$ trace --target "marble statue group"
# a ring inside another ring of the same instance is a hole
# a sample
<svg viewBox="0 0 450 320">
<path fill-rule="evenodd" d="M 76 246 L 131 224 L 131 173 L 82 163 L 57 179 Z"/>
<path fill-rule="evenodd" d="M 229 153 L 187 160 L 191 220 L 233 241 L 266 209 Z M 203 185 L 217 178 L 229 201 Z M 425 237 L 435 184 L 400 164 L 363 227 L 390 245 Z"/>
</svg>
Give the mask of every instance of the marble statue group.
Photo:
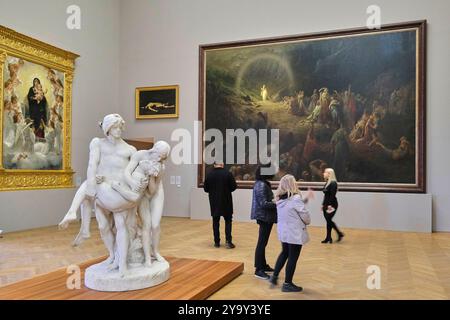
<svg viewBox="0 0 450 320">
<path fill-rule="evenodd" d="M 94 212 L 101 236 L 109 255 L 105 261 L 86 269 L 85 283 L 88 288 L 103 291 L 122 291 L 139 289 L 156 285 L 169 279 L 169 265 L 159 252 L 160 232 L 160 222 L 163 210 L 164 192 L 161 178 L 164 172 L 164 161 L 169 157 L 170 145 L 163 141 L 157 141 L 150 150 L 138 150 L 121 139 L 125 121 L 117 114 L 108 114 L 100 124 L 105 137 L 93 139 L 90 144 L 89 161 L 86 181 L 81 184 L 66 215 L 59 225 L 63 230 L 72 221 L 76 220 L 78 207 L 81 211 L 81 225 L 79 233 L 72 244 L 77 246 L 90 236 L 90 219 Z"/>
</svg>

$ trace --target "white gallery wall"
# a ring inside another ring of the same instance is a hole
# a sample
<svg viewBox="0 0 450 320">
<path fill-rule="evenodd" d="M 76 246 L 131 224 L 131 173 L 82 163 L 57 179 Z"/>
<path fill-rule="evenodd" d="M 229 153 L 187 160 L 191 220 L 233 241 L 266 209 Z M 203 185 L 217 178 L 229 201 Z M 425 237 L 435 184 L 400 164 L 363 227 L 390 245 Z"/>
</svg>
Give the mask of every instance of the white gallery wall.
<svg viewBox="0 0 450 320">
<path fill-rule="evenodd" d="M 431 207 L 432 201 L 430 194 L 410 194 L 376 193 L 364 192 L 366 193 L 342 192 L 338 194 L 339 207 L 334 220 L 338 226 L 349 228 L 415 232 L 424 232 L 428 233 L 432 231 Z M 238 189 L 233 194 L 233 204 L 234 210 L 233 221 L 250 221 L 252 189 Z M 208 195 L 200 188 L 192 188 L 190 206 L 191 219 L 205 220 L 210 219 Z M 309 201 L 307 205 L 311 218 L 311 226 L 327 226 L 321 208 L 323 192 L 315 190 L 314 198 Z"/>
<path fill-rule="evenodd" d="M 77 61 L 73 90 L 72 163 L 78 177 L 84 180 L 88 161 L 88 144 L 91 139 L 102 134 L 96 123 L 107 113 L 118 112 L 127 120 L 126 137 L 152 137 L 169 141 L 172 131 L 177 128 L 185 128 L 193 134 L 194 121 L 198 116 L 198 45 L 203 44 L 317 32 L 364 26 L 366 21 L 366 8 L 374 1 L 358 0 L 325 0 L 319 1 L 285 0 L 276 1 L 242 0 L 46 0 L 35 1 L 20 0 L 0 0 L 0 24 L 35 38 L 81 55 Z M 450 11 L 450 2 L 445 0 L 422 1 L 418 0 L 379 0 L 375 3 L 380 6 L 382 23 L 394 23 L 427 18 L 427 193 L 432 195 L 432 226 L 435 231 L 450 231 L 450 189 L 447 182 L 450 178 L 450 171 L 448 167 L 450 132 L 447 124 L 450 117 L 448 81 L 450 46 L 448 39 L 450 28 L 447 16 Z M 76 189 L 0 192 L 0 229 L 12 231 L 56 224 L 65 213 Z M 164 182 L 166 192 L 165 215 L 189 217 L 192 208 L 194 217 L 208 218 L 209 213 L 202 204 L 190 198 L 196 192 L 197 165 L 176 165 L 169 163 L 167 175 Z M 134 89 L 140 86 L 170 85 L 180 85 L 180 115 L 179 119 L 135 120 L 134 110 Z M 393 215 L 402 209 L 406 220 L 404 225 L 415 225 L 417 212 L 410 216 L 405 212 L 412 206 L 405 196 L 392 200 L 392 196 L 387 196 Z M 67 6 L 73 4 L 80 6 L 82 14 L 82 30 L 69 30 L 65 27 Z M 374 227 L 373 211 L 362 211 L 357 224 L 347 226 Z M 235 196 L 240 202 L 239 208 L 247 208 L 250 199 L 241 196 L 247 192 L 241 191 Z M 367 197 L 356 193 L 342 195 L 347 202 Z M 169 185 L 169 175 L 181 176 L 181 186 Z M 427 211 L 417 221 L 427 221 Z M 241 218 L 250 212 L 239 212 Z M 389 219 L 384 213 L 381 219 Z"/>
<path fill-rule="evenodd" d="M 198 45 L 204 44 L 325 31 L 365 26 L 367 17 L 365 8 L 374 3 L 381 7 L 381 17 L 384 24 L 427 19 L 427 51 L 427 193 L 432 194 L 432 207 L 433 229 L 437 231 L 450 231 L 450 189 L 447 182 L 450 178 L 449 155 L 450 130 L 447 123 L 450 118 L 448 80 L 450 45 L 448 39 L 450 28 L 447 15 L 450 10 L 450 2 L 445 0 L 415 1 L 408 0 L 398 1 L 331 0 L 313 1 L 291 0 L 270 1 L 252 0 L 190 0 L 128 0 L 121 2 L 120 67 L 120 112 L 129 124 L 128 129 L 133 136 L 153 136 L 159 139 L 170 139 L 171 132 L 176 128 L 187 128 L 193 135 L 193 121 L 197 119 L 198 97 Z M 166 84 L 180 84 L 180 119 L 166 119 L 146 121 L 134 121 L 134 88 L 140 86 L 168 85 Z M 165 215 L 189 216 L 191 207 L 194 218 L 208 218 L 209 212 L 197 196 L 190 199 L 190 189 L 196 188 L 197 166 L 189 165 L 177 166 L 169 165 L 169 175 L 181 175 L 181 188 L 170 184 L 167 176 L 165 181 L 167 194 L 171 201 L 166 201 Z M 377 199 L 389 198 L 388 206 L 381 204 L 378 208 L 389 208 L 391 216 L 398 217 L 399 211 L 406 220 L 393 223 L 396 230 L 418 230 L 416 224 L 418 211 L 408 216 L 409 197 L 401 196 L 393 199 L 388 195 Z M 357 223 L 351 224 L 353 213 L 342 226 L 381 228 L 389 224 L 381 223 L 387 219 L 386 213 L 380 214 L 368 205 L 367 210 L 360 210 Z M 247 211 L 251 199 L 236 194 L 234 199 L 246 202 L 236 206 Z M 341 196 L 348 202 L 367 198 L 356 193 L 349 193 Z M 418 219 L 428 226 L 430 210 L 425 210 Z M 423 197 L 423 208 L 429 208 L 427 197 Z M 250 212 L 237 212 L 239 217 L 248 216 Z M 372 217 L 377 214 L 381 216 L 377 223 Z M 194 190 L 191 194 L 199 194 Z"/>
<path fill-rule="evenodd" d="M 118 88 L 119 2 L 115 0 L 41 0 L 37 1 L 17 0 L 0 0 L 0 24 L 37 39 L 80 55 L 77 60 L 73 85 L 72 138 L 72 167 L 80 179 L 85 179 L 88 159 L 88 144 L 93 137 L 103 135 L 96 124 L 107 113 L 118 112 Z M 0 192 L 0 230 L 13 231 L 57 224 L 64 215 L 70 204 L 76 189 Z M 69 30 L 66 26 L 67 13 L 66 8 L 74 3 L 81 8 L 81 30 Z"/>
</svg>

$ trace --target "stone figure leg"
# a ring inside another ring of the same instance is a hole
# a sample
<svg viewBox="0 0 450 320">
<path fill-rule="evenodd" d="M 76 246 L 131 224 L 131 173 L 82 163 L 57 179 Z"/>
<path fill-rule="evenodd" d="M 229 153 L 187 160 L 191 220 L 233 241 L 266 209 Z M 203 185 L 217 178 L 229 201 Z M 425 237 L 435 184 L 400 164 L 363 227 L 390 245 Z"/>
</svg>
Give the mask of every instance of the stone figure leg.
<svg viewBox="0 0 450 320">
<path fill-rule="evenodd" d="M 127 259 L 128 263 L 135 263 L 139 261 L 139 263 L 143 263 L 142 258 L 143 248 L 142 241 L 142 229 L 141 224 L 138 220 L 137 212 L 137 208 L 131 208 L 128 212 L 126 219 L 127 230 L 128 234 L 128 240 L 129 244 L 128 248 Z"/>
<path fill-rule="evenodd" d="M 78 234 L 71 245 L 76 246 L 81 244 L 84 240 L 90 237 L 90 223 L 91 217 L 93 210 L 93 201 L 86 199 L 86 181 L 81 184 L 75 195 L 71 205 L 68 211 L 62 221 L 58 225 L 60 229 L 66 229 L 70 223 L 77 219 L 77 211 L 81 206 L 81 225 L 80 230 Z"/>
<path fill-rule="evenodd" d="M 86 185 L 87 185 L 86 181 L 81 184 L 74 197 L 71 205 L 68 211 L 61 222 L 59 224 L 59 228 L 61 229 L 65 229 L 68 227 L 69 223 L 76 220 L 77 216 L 76 214 L 78 209 L 81 205 L 85 199 L 86 191 Z"/>
<path fill-rule="evenodd" d="M 97 205 L 95 209 L 95 212 L 101 237 L 109 253 L 109 257 L 105 261 L 106 264 L 112 264 L 114 261 L 114 252 L 115 240 L 114 235 L 112 231 L 111 224 L 112 214 Z"/>
<path fill-rule="evenodd" d="M 138 230 L 139 228 L 137 219 L 136 208 L 131 208 L 133 209 L 130 209 L 129 213 L 126 219 L 127 228 L 128 232 L 128 238 L 131 245 L 131 241 L 135 239 L 139 235 Z"/>
<path fill-rule="evenodd" d="M 161 262 L 166 260 L 160 255 L 159 249 L 160 237 L 160 223 L 162 215 L 164 203 L 164 192 L 162 183 L 160 183 L 157 191 L 150 201 L 151 225 L 151 232 L 152 242 L 151 240 L 152 248 L 152 252 L 157 261 Z"/>
<path fill-rule="evenodd" d="M 72 244 L 73 246 L 77 246 L 81 244 L 84 240 L 90 238 L 90 223 L 93 210 L 93 201 L 87 199 L 82 202 L 81 207 L 81 223 L 80 230 L 78 234 L 74 240 Z"/>
<path fill-rule="evenodd" d="M 128 249 L 129 243 L 127 226 L 126 221 L 128 211 L 114 213 L 114 221 L 116 229 L 116 243 L 118 258 L 118 262 L 119 272 L 122 277 L 127 274 L 127 267 Z"/>
<path fill-rule="evenodd" d="M 142 241 L 145 260 L 145 266 L 150 267 L 151 265 L 151 219 L 150 204 L 150 200 L 145 196 L 141 201 L 138 209 L 139 215 L 141 219 L 142 225 Z"/>
</svg>

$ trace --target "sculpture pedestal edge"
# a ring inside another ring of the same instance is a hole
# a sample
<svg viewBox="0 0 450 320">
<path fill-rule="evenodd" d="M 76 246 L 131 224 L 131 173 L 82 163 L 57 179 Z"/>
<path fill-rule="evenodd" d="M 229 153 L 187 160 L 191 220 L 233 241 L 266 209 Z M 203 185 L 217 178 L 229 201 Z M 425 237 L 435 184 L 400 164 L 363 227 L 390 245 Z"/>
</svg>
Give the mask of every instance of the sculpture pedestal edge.
<svg viewBox="0 0 450 320">
<path fill-rule="evenodd" d="M 146 267 L 142 265 L 134 266 L 133 265 L 129 266 L 128 274 L 123 277 L 121 277 L 117 269 L 110 271 L 103 262 L 91 266 L 86 269 L 84 278 L 86 287 L 97 291 L 114 292 L 118 292 L 136 290 L 147 288 L 158 285 L 168 280 L 170 276 L 170 267 L 167 261 L 162 262 L 154 261 L 151 267 Z"/>
</svg>

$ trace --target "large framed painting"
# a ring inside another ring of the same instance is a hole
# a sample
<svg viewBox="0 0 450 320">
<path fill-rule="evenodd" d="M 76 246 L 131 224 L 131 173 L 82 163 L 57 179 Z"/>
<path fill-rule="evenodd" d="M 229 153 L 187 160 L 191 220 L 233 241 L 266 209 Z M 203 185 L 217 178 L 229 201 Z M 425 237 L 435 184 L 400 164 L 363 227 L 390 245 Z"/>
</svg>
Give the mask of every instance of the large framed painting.
<svg viewBox="0 0 450 320">
<path fill-rule="evenodd" d="M 358 28 L 347 30 L 255 40 L 204 45 L 200 45 L 199 88 L 199 117 L 204 134 L 209 129 L 215 129 L 226 135 L 230 135 L 227 129 L 257 130 L 278 129 L 278 138 L 273 140 L 257 137 L 258 152 L 269 144 L 278 143 L 279 169 L 273 180 L 273 187 L 285 173 L 293 174 L 302 187 L 322 188 L 324 182 L 322 175 L 324 168 L 331 167 L 335 169 L 341 190 L 357 191 L 404 192 L 425 192 L 425 43 L 426 20 L 398 24 L 384 25 L 379 29 Z M 255 177 L 255 170 L 260 159 L 249 161 L 254 151 L 247 150 L 244 162 L 226 160 L 225 165 L 234 175 L 240 188 L 252 188 Z M 204 162 L 198 166 L 198 186 L 202 187 L 205 176 L 213 165 Z M 203 139 L 202 150 L 204 154 L 212 140 Z"/>
<path fill-rule="evenodd" d="M 6 27 L 0 26 L 0 134 L 0 191 L 14 190 L 56 188 L 73 187 L 73 171 L 71 167 L 71 105 L 72 83 L 74 71 L 74 63 L 78 55 L 55 47 L 16 32 Z"/>
<path fill-rule="evenodd" d="M 141 87 L 135 89 L 135 101 L 136 119 L 150 119 L 173 118 L 177 118 L 179 115 L 179 85 L 169 85 L 167 86 Z"/>
</svg>

